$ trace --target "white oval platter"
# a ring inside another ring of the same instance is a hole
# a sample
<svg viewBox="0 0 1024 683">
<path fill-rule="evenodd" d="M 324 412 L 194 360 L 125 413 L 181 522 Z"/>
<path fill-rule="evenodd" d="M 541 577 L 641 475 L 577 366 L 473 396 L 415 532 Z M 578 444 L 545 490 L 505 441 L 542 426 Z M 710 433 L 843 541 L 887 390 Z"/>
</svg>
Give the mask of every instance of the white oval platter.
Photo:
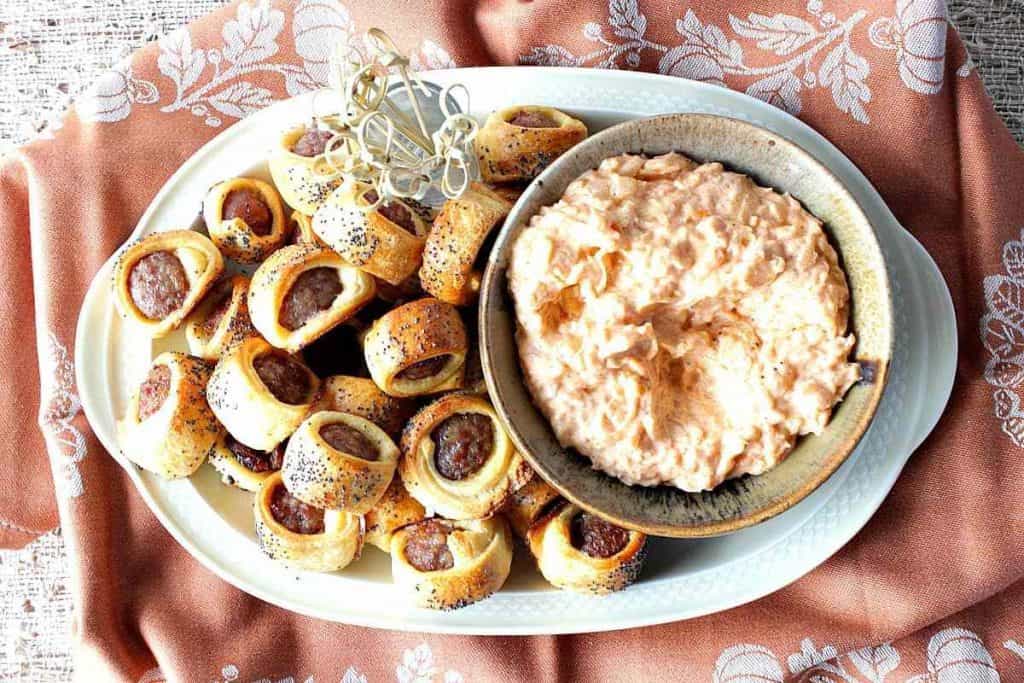
<svg viewBox="0 0 1024 683">
<path fill-rule="evenodd" d="M 616 71 L 528 67 L 487 67 L 425 73 L 423 77 L 439 84 L 463 82 L 472 94 L 471 113 L 480 116 L 512 104 L 543 104 L 565 109 L 597 130 L 627 119 L 673 112 L 703 112 L 742 119 L 766 127 L 803 147 L 838 175 L 860 204 L 876 229 L 892 278 L 897 334 L 892 376 L 874 422 L 853 455 L 824 485 L 794 508 L 763 524 L 723 537 L 694 540 L 653 539 L 649 561 L 639 582 L 622 593 L 600 598 L 555 591 L 544 582 L 519 548 L 512 576 L 502 591 L 486 601 L 453 612 L 441 613 L 409 607 L 392 588 L 389 557 L 372 547 L 344 573 L 318 574 L 292 571 L 264 557 L 255 544 L 249 494 L 222 485 L 208 465 L 190 479 L 167 482 L 136 468 L 120 456 L 115 436 L 115 418 L 123 413 L 129 389 L 139 383 L 153 357 L 164 349 L 185 347 L 181 334 L 152 343 L 116 316 L 108 289 L 110 262 L 95 276 L 79 318 L 75 348 L 77 381 L 85 412 L 102 445 L 124 466 L 150 508 L 176 540 L 210 570 L 250 594 L 295 612 L 344 623 L 411 631 L 493 635 L 550 634 L 600 631 L 656 624 L 699 616 L 750 602 L 797 580 L 839 550 L 871 517 L 893 485 L 905 463 L 938 421 L 952 389 L 957 355 L 956 322 L 949 293 L 939 269 L 917 241 L 901 227 L 870 183 L 840 151 L 803 122 L 761 101 L 719 87 L 663 76 Z M 225 177 L 264 170 L 267 152 L 281 130 L 311 115 L 310 95 L 277 103 L 235 124 L 197 151 L 167 182 L 142 217 L 132 237 L 190 225 L 207 187 Z"/>
</svg>

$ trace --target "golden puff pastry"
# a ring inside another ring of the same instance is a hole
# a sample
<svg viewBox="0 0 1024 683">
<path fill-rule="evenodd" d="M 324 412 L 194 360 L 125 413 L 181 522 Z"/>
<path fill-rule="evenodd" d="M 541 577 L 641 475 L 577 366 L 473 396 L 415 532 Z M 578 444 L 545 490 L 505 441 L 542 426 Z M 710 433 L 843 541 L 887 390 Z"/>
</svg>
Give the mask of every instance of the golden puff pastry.
<svg viewBox="0 0 1024 683">
<path fill-rule="evenodd" d="M 531 470 L 531 474 L 526 482 L 512 493 L 502 511 L 516 535 L 525 541 L 527 537 L 527 531 L 543 514 L 561 500 L 559 493 L 542 479 L 537 473 Z"/>
<path fill-rule="evenodd" d="M 319 379 L 298 359 L 272 347 L 263 338 L 251 337 L 234 348 L 217 363 L 207 386 L 207 399 L 215 415 L 236 440 L 253 449 L 269 451 L 291 435 L 309 413 L 319 388 Z"/>
<path fill-rule="evenodd" d="M 394 477 L 381 499 L 365 515 L 365 542 L 390 554 L 391 538 L 394 532 L 403 527 L 426 518 L 426 510 L 420 503 L 410 496 L 399 477 Z"/>
<path fill-rule="evenodd" d="M 374 297 L 375 287 L 372 277 L 346 263 L 334 251 L 309 245 L 291 245 L 278 250 L 259 266 L 253 276 L 249 293 L 249 310 L 254 326 L 267 341 L 276 347 L 295 352 L 353 316 Z"/>
<path fill-rule="evenodd" d="M 223 430 L 206 401 L 205 392 L 211 369 L 206 362 L 181 353 L 168 351 L 159 355 L 153 362 L 147 376 L 130 398 L 126 414 L 118 425 L 120 445 L 124 455 L 142 468 L 168 479 L 188 476 L 197 470 L 210 452 Z"/>
<path fill-rule="evenodd" d="M 335 134 L 329 131 L 320 130 L 313 126 L 299 125 L 288 130 L 281 135 L 269 159 L 268 164 L 274 183 L 289 206 L 307 215 L 312 216 L 333 190 L 341 184 L 341 179 L 330 166 L 324 156 L 326 145 Z"/>
<path fill-rule="evenodd" d="M 331 375 L 322 381 L 320 398 L 317 404 L 318 409 L 352 414 L 369 420 L 381 428 L 390 436 L 395 437 L 399 436 L 409 418 L 414 414 L 416 407 L 414 400 L 390 396 L 379 389 L 372 379 L 345 375 Z"/>
<path fill-rule="evenodd" d="M 254 499 L 254 512 L 257 537 L 261 550 L 273 559 L 282 561 L 293 567 L 311 571 L 326 572 L 340 570 L 359 557 L 363 543 L 363 522 L 361 517 L 337 510 L 323 510 L 307 505 L 291 495 L 284 486 L 280 472 L 275 472 L 264 480 Z"/>
<path fill-rule="evenodd" d="M 247 338 L 257 335 L 248 314 L 248 301 L 249 279 L 243 275 L 235 275 L 223 279 L 214 286 L 189 317 L 185 330 L 189 351 L 194 356 L 208 360 L 216 361 L 228 350 Z"/>
<path fill-rule="evenodd" d="M 123 250 L 114 267 L 113 280 L 116 304 L 122 316 L 141 326 L 153 337 L 162 337 L 179 327 L 187 316 L 214 284 L 224 269 L 223 257 L 218 249 L 206 236 L 191 230 L 178 230 L 151 234 Z"/>
<path fill-rule="evenodd" d="M 566 503 L 549 511 L 527 531 L 528 544 L 544 577 L 556 587 L 583 593 L 605 594 L 621 590 L 634 582 L 640 573 L 646 553 L 646 536 L 642 533 L 624 529 L 583 510 L 578 506 Z"/>
<path fill-rule="evenodd" d="M 512 492 L 524 483 L 532 471 L 514 447 L 488 400 L 482 396 L 458 392 L 443 396 L 425 407 L 410 422 L 401 439 L 402 458 L 399 464 L 399 473 L 409 493 L 426 507 L 449 519 L 478 519 L 492 516 L 505 504 Z"/>
<path fill-rule="evenodd" d="M 313 230 L 323 241 L 349 263 L 393 285 L 398 285 L 415 273 L 419 267 L 429 225 L 410 205 L 396 199 L 387 204 L 379 203 L 377 193 L 367 185 L 353 181 L 347 181 L 332 193 L 313 216 Z"/>
<path fill-rule="evenodd" d="M 500 183 L 531 180 L 540 174 L 552 161 L 587 137 L 588 131 L 582 122 L 550 107 L 536 106 L 517 106 L 504 109 L 491 114 L 477 135 L 475 145 L 482 177 L 487 182 Z"/>
<path fill-rule="evenodd" d="M 344 510 L 353 514 L 365 514 L 384 494 L 393 477 L 399 454 L 399 449 L 383 430 L 368 420 L 351 414 L 329 411 L 322 411 L 313 414 L 302 423 L 289 439 L 282 469 L 283 480 L 287 488 L 297 499 L 319 508 Z"/>
<path fill-rule="evenodd" d="M 209 455 L 208 461 L 220 475 L 224 483 L 253 493 L 259 489 L 263 481 L 281 469 L 284 456 L 284 448 L 281 444 L 268 451 L 262 451 L 251 448 L 234 439 L 226 430 L 219 437 Z"/>
<path fill-rule="evenodd" d="M 423 289 L 440 300 L 455 305 L 467 305 L 476 299 L 481 283 L 485 241 L 496 225 L 507 216 L 512 204 L 483 184 L 474 182 L 461 197 L 447 200 L 439 213 L 427 238 L 419 275 Z"/>
<path fill-rule="evenodd" d="M 393 534 L 391 540 L 392 574 L 397 587 L 407 593 L 417 606 L 432 609 L 453 610 L 481 600 L 500 589 L 509 575 L 513 551 L 511 535 L 505 520 L 501 516 L 483 520 L 455 521 L 434 518 L 403 527 Z"/>
<path fill-rule="evenodd" d="M 285 244 L 288 234 L 284 208 L 279 195 L 271 184 L 254 178 L 237 177 L 214 185 L 208 192 L 203 204 L 203 218 L 211 239 L 225 256 L 241 263 L 258 263 Z"/>
<path fill-rule="evenodd" d="M 389 395 L 402 397 L 428 394 L 448 389 L 458 384 L 468 350 L 468 340 L 465 326 L 457 310 L 452 306 L 433 298 L 424 298 L 395 308 L 376 320 L 365 334 L 363 340 L 366 363 L 372 378 L 379 388 Z"/>
<path fill-rule="evenodd" d="M 292 212 L 290 220 L 291 230 L 289 239 L 289 243 L 294 244 L 307 244 L 325 248 L 328 246 L 314 233 L 312 225 L 312 217 L 297 210 Z"/>
</svg>

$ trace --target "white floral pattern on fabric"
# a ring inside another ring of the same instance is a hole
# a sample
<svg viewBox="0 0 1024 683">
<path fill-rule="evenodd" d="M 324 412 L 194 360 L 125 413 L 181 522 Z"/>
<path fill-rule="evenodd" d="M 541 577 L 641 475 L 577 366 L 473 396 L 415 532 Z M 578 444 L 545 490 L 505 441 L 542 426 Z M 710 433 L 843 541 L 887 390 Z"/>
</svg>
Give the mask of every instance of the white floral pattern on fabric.
<svg viewBox="0 0 1024 683">
<path fill-rule="evenodd" d="M 864 106 L 873 99 L 867 80 L 871 71 L 869 62 L 852 48 L 851 37 L 868 12 L 860 9 L 843 20 L 824 10 L 822 0 L 807 0 L 806 15 L 749 13 L 746 17 L 729 16 L 729 25 L 739 40 L 729 38 L 720 27 L 704 22 L 689 8 L 675 24 L 681 43 L 671 47 L 646 39 L 648 21 L 636 0 L 610 0 L 607 19 L 611 34 L 607 36 L 601 22 L 589 21 L 582 28 L 584 38 L 598 45 L 593 51 L 578 55 L 558 44 L 539 45 L 519 58 L 525 64 L 611 68 L 638 68 L 644 52 L 661 53 L 658 72 L 724 86 L 727 75 L 753 79 L 744 92 L 797 115 L 802 109 L 801 92 L 817 87 L 830 90 L 836 108 L 865 125 L 871 121 Z M 882 49 L 895 51 L 900 77 L 910 89 L 923 94 L 935 94 L 941 89 L 945 54 L 946 18 L 944 0 L 897 0 L 895 16 L 877 19 L 868 31 L 872 44 Z M 767 54 L 759 66 L 750 63 L 742 40 Z"/>
<path fill-rule="evenodd" d="M 81 403 L 75 389 L 74 367 L 73 362 L 66 348 L 53 333 L 49 332 L 44 340 L 40 355 L 41 409 L 39 422 L 53 463 L 54 478 L 58 494 L 66 498 L 76 498 L 84 493 L 84 484 L 78 465 L 87 454 L 85 436 L 72 422 L 81 411 Z"/>
<path fill-rule="evenodd" d="M 850 661 L 868 683 L 883 683 L 887 675 L 893 671 L 899 666 L 901 658 L 897 650 L 889 643 L 884 643 L 877 647 L 867 647 L 851 652 L 848 656 Z"/>
<path fill-rule="evenodd" d="M 368 680 L 365 675 L 361 674 L 355 667 L 350 666 L 345 672 L 340 683 L 368 683 Z"/>
<path fill-rule="evenodd" d="M 895 16 L 879 18 L 869 27 L 869 38 L 874 46 L 887 50 L 895 51 L 900 77 L 909 88 L 923 94 L 934 94 L 940 92 L 943 82 L 945 63 L 945 50 L 947 26 L 946 6 L 944 0 L 897 0 Z"/>
<path fill-rule="evenodd" d="M 238 666 L 231 664 L 224 665 L 220 672 L 220 679 L 221 683 L 240 683 L 241 679 L 241 672 Z M 253 679 L 250 683 L 296 683 L 296 679 L 292 676 L 276 679 L 265 677 L 257 679 Z M 314 683 L 314 677 L 310 676 L 301 683 Z M 346 679 L 342 683 L 349 683 Z"/>
<path fill-rule="evenodd" d="M 961 78 L 966 78 L 976 70 L 976 64 L 970 54 L 967 54 L 963 63 L 957 70 L 957 76 Z"/>
<path fill-rule="evenodd" d="M 740 644 L 725 649 L 717 659 L 712 679 L 714 683 L 783 683 L 784 673 L 774 653 L 766 647 L 749 644 Z"/>
<path fill-rule="evenodd" d="M 152 104 L 158 101 L 159 94 L 155 85 L 149 81 L 133 78 L 131 65 L 124 63 L 106 72 L 90 85 L 77 99 L 77 110 L 80 117 L 87 122 L 103 122 L 108 123 L 122 120 L 128 117 L 134 104 Z"/>
<path fill-rule="evenodd" d="M 750 13 L 745 17 L 730 15 L 727 22 L 737 38 L 730 38 L 721 27 L 705 22 L 690 8 L 676 22 L 678 45 L 664 45 L 647 39 L 648 21 L 637 0 L 609 0 L 607 26 L 592 20 L 582 27 L 583 38 L 598 45 L 590 52 L 578 55 L 558 44 L 540 45 L 518 59 L 522 64 L 639 68 L 644 52 L 659 54 L 658 72 L 724 86 L 727 75 L 750 80 L 744 92 L 797 115 L 802 111 L 802 93 L 813 88 L 828 89 L 838 110 L 867 125 L 871 121 L 865 106 L 871 102 L 870 63 L 852 47 L 851 38 L 868 12 L 860 9 L 842 20 L 826 10 L 822 0 L 807 0 L 804 15 Z M 281 74 L 288 95 L 298 95 L 327 85 L 329 55 L 339 45 L 362 55 L 365 47 L 347 8 L 336 0 L 301 0 L 294 9 L 292 27 L 295 48 L 302 65 L 268 61 L 279 52 L 277 39 L 284 27 L 285 13 L 271 7 L 268 0 L 238 4 L 236 17 L 224 23 L 221 47 L 205 49 L 194 46 L 188 28 L 179 29 L 159 39 L 158 68 L 174 85 L 174 100 L 160 108 L 164 112 L 187 110 L 214 128 L 222 125 L 225 118 L 241 118 L 273 102 L 273 93 L 244 78 L 257 72 Z M 899 74 L 906 87 L 923 94 L 937 94 L 943 85 L 947 23 L 944 0 L 897 0 L 894 16 L 877 18 L 867 31 L 873 46 L 895 53 Z M 128 117 L 133 104 L 154 104 L 161 97 L 154 83 L 133 79 L 128 65 L 109 71 L 77 100 L 79 112 L 87 122 L 115 122 Z M 454 68 L 456 64 L 445 48 L 426 38 L 409 56 L 416 70 Z M 749 62 L 751 47 L 763 52 L 757 64 Z M 965 76 L 971 68 L 965 63 L 958 73 Z"/>
<path fill-rule="evenodd" d="M 990 355 L 984 373 L 985 380 L 997 389 L 993 393 L 995 415 L 1001 422 L 1002 429 L 1017 446 L 1024 447 L 1024 413 L 1021 409 L 1019 390 L 1024 379 L 1024 229 L 1019 240 L 1010 240 L 1003 247 L 1002 260 L 1005 273 L 987 276 L 984 280 L 983 289 L 986 302 L 986 310 L 980 321 L 980 332 L 983 345 Z"/>
<path fill-rule="evenodd" d="M 226 21 L 221 31 L 222 45 L 207 49 L 194 45 L 190 31 L 185 26 L 159 38 L 157 68 L 172 84 L 173 99 L 161 106 L 160 111 L 170 113 L 186 110 L 211 127 L 219 127 L 228 119 L 242 118 L 272 103 L 275 97 L 270 90 L 255 85 L 245 77 L 258 73 L 280 74 L 289 97 L 298 95 L 327 86 L 330 55 L 340 45 L 359 55 L 366 54 L 362 36 L 358 31 L 347 8 L 336 0 L 301 0 L 295 7 L 292 17 L 292 30 L 296 53 L 302 64 L 270 61 L 279 51 L 278 39 L 285 26 L 285 13 L 271 6 L 269 0 L 259 0 L 254 3 L 242 2 L 237 7 L 235 18 Z M 126 63 L 106 73 L 77 99 L 77 111 L 86 122 L 111 123 L 128 118 L 134 104 L 153 104 L 160 101 L 161 94 L 156 84 L 133 77 L 130 65 Z M 455 68 L 456 64 L 444 47 L 425 38 L 410 56 L 411 65 L 417 70 Z"/>
<path fill-rule="evenodd" d="M 460 672 L 453 670 L 446 670 L 440 679 L 437 678 L 439 671 L 430 646 L 424 642 L 412 649 L 405 650 L 395 669 L 395 678 L 398 683 L 446 683 L 464 683 L 464 677 Z M 242 681 L 240 668 L 232 663 L 222 666 L 220 673 L 220 683 L 239 683 Z M 368 683 L 368 678 L 354 666 L 348 666 L 341 679 L 341 683 Z M 295 683 L 296 679 L 290 676 L 285 678 L 275 680 L 268 678 L 255 679 L 250 683 Z M 314 676 L 309 676 L 303 683 L 314 683 Z"/>
<path fill-rule="evenodd" d="M 292 24 L 296 52 L 303 60 L 303 69 L 313 82 L 306 90 L 314 89 L 320 87 L 328 82 L 330 57 L 334 50 L 344 46 L 351 52 L 362 53 L 361 41 L 347 8 L 337 2 L 318 0 L 301 0 L 295 9 Z M 289 94 L 301 94 L 294 92 L 289 87 Z"/>
<path fill-rule="evenodd" d="M 609 0 L 609 37 L 599 22 L 585 23 L 582 34 L 600 47 L 579 57 L 558 44 L 538 47 L 520 59 L 525 63 L 637 68 L 645 51 L 660 52 L 659 71 L 723 85 L 726 74 L 752 78 L 745 92 L 796 114 L 801 110 L 801 92 L 814 87 L 829 88 L 838 109 L 867 124 L 870 64 L 850 47 L 851 34 L 867 14 L 861 10 L 840 21 L 817 0 L 808 0 L 804 18 L 788 14 L 729 16 L 729 25 L 739 39 L 730 39 L 720 27 L 703 23 L 691 9 L 675 22 L 681 44 L 669 47 L 646 40 L 648 21 L 635 0 Z M 240 118 L 271 103 L 272 94 L 243 78 L 259 71 L 281 74 L 290 96 L 326 85 L 329 50 L 340 42 L 361 53 L 361 38 L 347 9 L 335 0 L 301 0 L 293 12 L 292 31 L 301 65 L 269 62 L 279 51 L 277 39 L 284 27 L 284 13 L 261 1 L 238 4 L 237 16 L 224 24 L 220 48 L 196 48 L 186 28 L 160 38 L 157 67 L 174 86 L 174 99 L 160 111 L 171 112 L 187 109 L 210 126 L 221 126 L 224 118 Z M 987 311 L 981 322 L 981 336 L 991 355 L 984 377 L 993 385 L 997 416 L 1003 421 L 1003 429 L 1017 445 L 1024 446 L 1024 417 L 1017 390 L 1024 378 L 1024 230 L 1020 241 L 1007 242 L 1002 253 L 1005 273 L 985 279 Z M 895 16 L 872 21 L 868 37 L 878 49 L 894 52 L 900 75 L 907 87 L 925 95 L 942 89 L 946 27 L 942 0 L 897 0 Z M 84 436 L 71 422 L 81 409 L 74 387 L 73 366 L 65 348 L 51 332 L 45 342 L 41 423 L 52 451 L 65 456 L 57 488 L 66 496 L 79 496 L 85 490 L 77 465 L 85 456 Z M 791 674 L 811 672 L 810 680 L 883 683 L 900 664 L 900 654 L 889 642 L 838 656 L 834 645 L 816 646 L 809 637 L 785 660 Z M 1000 680 L 993 659 L 981 638 L 966 629 L 948 628 L 933 635 L 927 649 L 927 672 L 908 678 L 906 683 L 988 683 Z M 159 103 L 160 93 L 154 83 L 134 77 L 127 62 L 108 71 L 77 99 L 78 114 L 87 122 L 110 123 L 126 119 L 134 106 Z M 781 682 L 787 677 L 779 658 L 765 646 L 741 643 L 723 650 L 712 673 L 715 683 Z M 430 647 L 424 643 L 404 652 L 394 671 L 399 683 L 434 683 L 439 673 Z M 425 39 L 409 57 L 416 69 L 454 68 L 456 64 L 444 47 Z M 742 41 L 781 59 L 762 66 L 749 66 Z M 344 673 L 341 683 L 369 683 L 366 676 L 352 665 Z M 239 667 L 229 663 L 219 671 L 226 683 L 240 681 Z M 1024 645 L 1009 639 L 1002 646 L 1024 661 Z M 462 673 L 448 669 L 440 679 L 445 683 L 463 683 Z M 143 673 L 140 683 L 163 680 L 159 667 Z M 969 57 L 956 73 L 965 78 L 975 66 Z M 290 675 L 276 683 L 295 683 Z M 254 683 L 273 683 L 268 677 Z"/>
<path fill-rule="evenodd" d="M 787 660 L 787 663 L 791 674 L 798 674 L 806 670 L 810 669 L 836 657 L 838 653 L 835 647 L 830 645 L 826 645 L 820 650 L 816 649 L 812 639 L 806 638 L 801 643 L 801 652 L 790 655 Z"/>
<path fill-rule="evenodd" d="M 999 683 L 1000 677 L 989 652 L 981 638 L 971 631 L 959 628 L 947 628 L 937 633 L 930 639 L 927 651 L 927 663 L 928 673 L 908 679 L 906 683 Z"/>
<path fill-rule="evenodd" d="M 901 664 L 901 655 L 891 643 L 859 649 L 840 656 L 833 645 L 825 645 L 818 649 L 811 638 L 805 638 L 800 645 L 800 650 L 787 658 L 789 674 L 809 683 L 886 683 L 887 679 Z M 906 678 L 904 683 L 999 683 L 1000 677 L 988 649 L 978 635 L 963 628 L 948 628 L 935 633 L 930 639 L 927 650 L 927 672 Z M 751 644 L 741 644 L 724 649 L 716 663 L 712 679 L 714 683 L 781 683 L 786 677 L 776 655 L 767 647 Z M 1024 650 L 1014 641 L 1007 641 L 1004 646 L 1024 658 Z M 853 666 L 848 669 L 842 660 L 846 660 Z"/>
<path fill-rule="evenodd" d="M 161 107 L 161 111 L 168 113 L 186 109 L 212 127 L 221 126 L 224 117 L 241 118 L 270 104 L 274 100 L 271 91 L 239 78 L 257 72 L 278 73 L 284 77 L 286 89 L 291 95 L 300 94 L 316 85 L 303 67 L 291 64 L 266 62 L 280 50 L 276 41 L 284 26 L 284 12 L 270 7 L 269 0 L 261 0 L 256 5 L 238 4 L 236 18 L 225 22 L 221 32 L 223 46 L 207 50 L 194 48 L 187 28 L 179 29 L 159 39 L 160 53 L 157 63 L 159 70 L 175 84 L 175 97 L 172 102 Z M 208 81 L 200 82 L 208 72 Z"/>
<path fill-rule="evenodd" d="M 422 643 L 413 649 L 404 651 L 401 662 L 396 668 L 395 672 L 398 683 L 434 683 L 437 671 L 432 651 L 427 643 Z M 463 679 L 462 675 L 455 671 L 449 670 L 443 674 L 443 683 L 462 683 Z"/>
<path fill-rule="evenodd" d="M 418 49 L 410 55 L 410 64 L 413 69 L 418 71 L 427 70 L 435 70 L 456 68 L 458 66 L 448 52 L 441 46 L 428 39 L 422 42 Z"/>
<path fill-rule="evenodd" d="M 726 74 L 755 79 L 746 87 L 746 93 L 797 115 L 802 109 L 801 91 L 818 86 L 830 90 L 837 108 L 863 123 L 870 121 L 863 105 L 871 100 L 871 92 L 866 82 L 870 69 L 867 61 L 853 50 L 850 40 L 854 29 L 866 15 L 866 11 L 857 11 L 843 21 L 824 11 L 820 0 L 809 0 L 806 18 L 780 13 L 769 16 L 751 12 L 746 18 L 729 15 L 729 23 L 735 34 L 776 58 L 761 66 L 748 64 L 742 43 L 728 37 L 720 27 L 703 21 L 689 8 L 675 25 L 682 42 L 675 46 L 662 45 L 645 38 L 648 23 L 636 0 L 610 0 L 608 21 L 614 37 L 606 37 L 600 23 L 588 22 L 583 29 L 584 38 L 600 45 L 595 51 L 577 56 L 561 45 L 538 46 L 519 58 L 521 63 L 609 68 L 638 68 L 644 51 L 663 53 L 658 65 L 660 73 L 724 86 Z"/>
</svg>

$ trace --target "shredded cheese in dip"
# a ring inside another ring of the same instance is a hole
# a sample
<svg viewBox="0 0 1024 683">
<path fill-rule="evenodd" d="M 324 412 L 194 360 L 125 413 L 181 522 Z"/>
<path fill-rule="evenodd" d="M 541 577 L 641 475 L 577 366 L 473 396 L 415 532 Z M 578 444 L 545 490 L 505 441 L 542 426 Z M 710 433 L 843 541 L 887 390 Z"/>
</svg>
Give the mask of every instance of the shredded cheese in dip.
<svg viewBox="0 0 1024 683">
<path fill-rule="evenodd" d="M 847 361 L 855 340 L 847 331 L 849 293 L 844 274 L 818 220 L 789 196 L 756 186 L 748 176 L 725 171 L 720 163 L 698 164 L 675 153 L 651 158 L 629 155 L 610 158 L 572 183 L 556 205 L 541 210 L 515 242 L 508 273 L 518 321 L 517 342 L 528 387 L 561 443 L 589 457 L 595 467 L 629 484 L 652 485 L 669 484 L 687 491 L 709 490 L 730 477 L 765 472 L 787 456 L 799 435 L 822 431 L 833 407 L 859 377 L 859 366 Z"/>
</svg>

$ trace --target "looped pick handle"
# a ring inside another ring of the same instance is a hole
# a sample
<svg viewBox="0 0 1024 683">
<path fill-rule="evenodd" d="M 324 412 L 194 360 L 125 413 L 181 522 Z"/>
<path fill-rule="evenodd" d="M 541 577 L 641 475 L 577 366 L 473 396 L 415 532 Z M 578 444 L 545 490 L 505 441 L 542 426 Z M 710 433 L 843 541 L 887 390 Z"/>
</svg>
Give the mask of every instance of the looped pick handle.
<svg viewBox="0 0 1024 683">
<path fill-rule="evenodd" d="M 368 210 L 397 198 L 423 199 L 434 186 L 448 199 L 461 195 L 478 174 L 473 144 L 479 127 L 475 119 L 464 114 L 469 105 L 469 91 L 461 84 L 449 85 L 440 92 L 439 109 L 446 119 L 433 133 L 428 129 L 416 88 L 430 96 L 431 91 L 410 68 L 410 59 L 400 52 L 392 39 L 380 29 L 372 28 L 365 35 L 365 51 L 347 40 L 332 52 L 329 82 L 342 98 L 340 111 L 316 118 L 321 126 L 336 133 L 328 143 L 322 166 L 317 172 L 326 177 L 339 177 L 369 185 L 377 191 L 378 199 Z M 392 79 L 398 79 L 407 96 L 411 114 L 388 97 Z"/>
</svg>

